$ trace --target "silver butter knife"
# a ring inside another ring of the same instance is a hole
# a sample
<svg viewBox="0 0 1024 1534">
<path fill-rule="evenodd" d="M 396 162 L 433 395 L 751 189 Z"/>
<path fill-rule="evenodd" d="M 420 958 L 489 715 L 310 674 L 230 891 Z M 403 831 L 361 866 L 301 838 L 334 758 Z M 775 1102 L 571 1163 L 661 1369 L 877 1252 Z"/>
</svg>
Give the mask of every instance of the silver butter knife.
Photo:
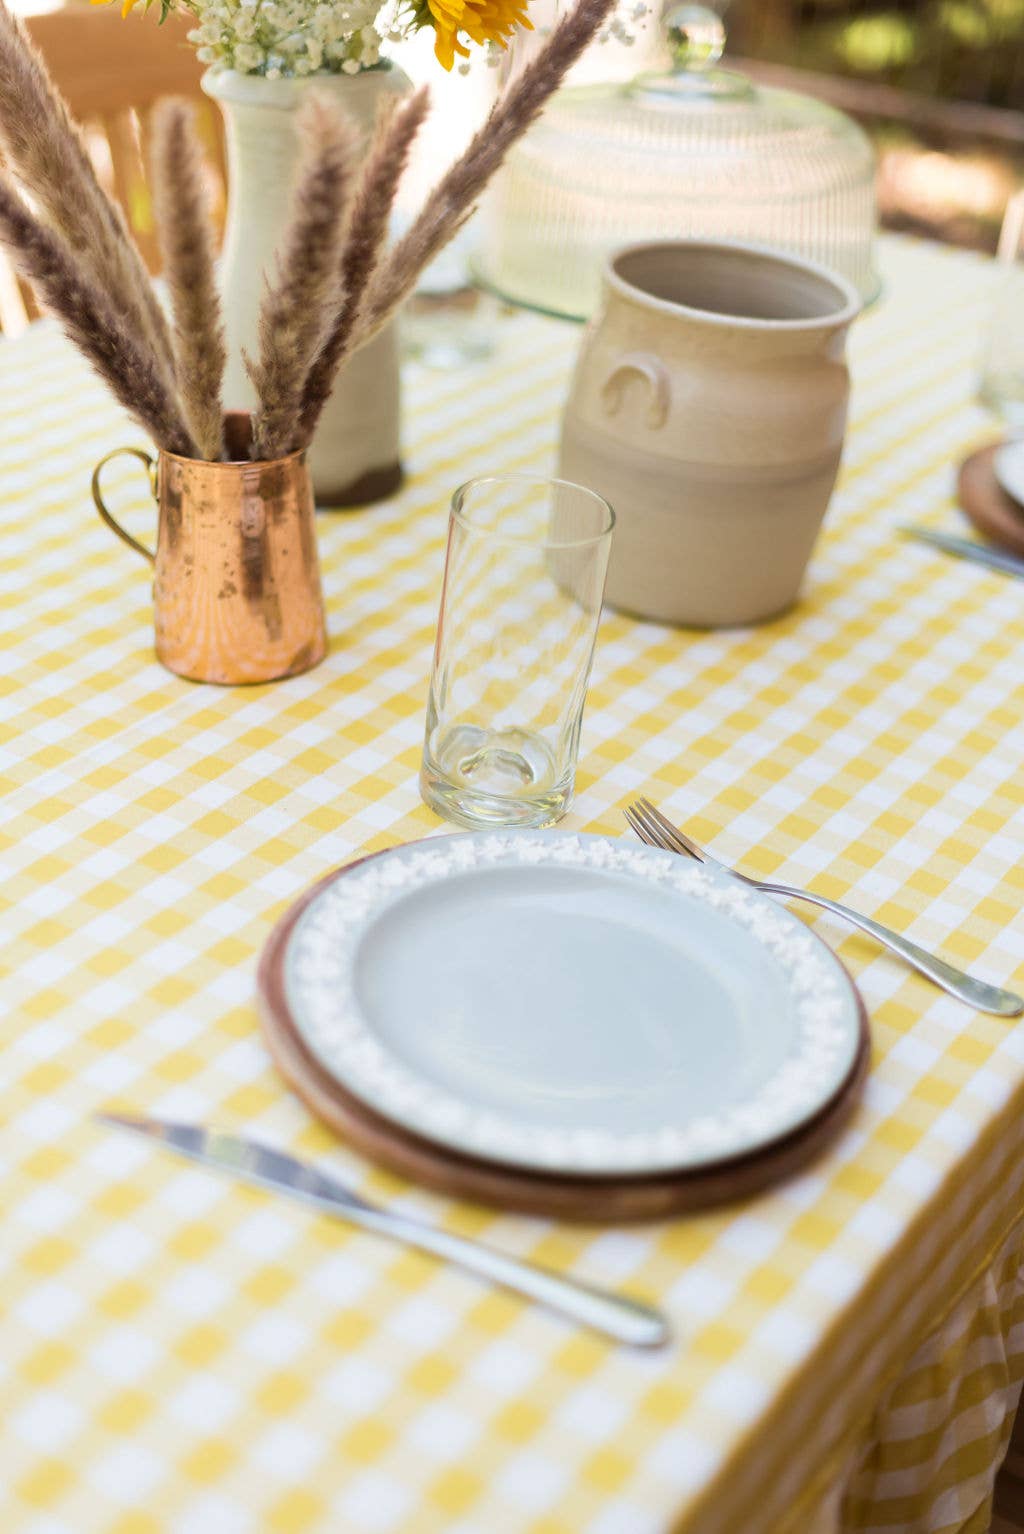
<svg viewBox="0 0 1024 1534">
<path fill-rule="evenodd" d="M 1024 578 L 1024 559 L 977 542 L 916 525 L 905 525 L 900 530 L 907 536 L 954 556 L 1002 573 Z"/>
<path fill-rule="evenodd" d="M 413 1219 L 369 1204 L 341 1183 L 312 1166 L 254 1141 L 200 1126 L 101 1112 L 94 1116 L 101 1123 L 152 1138 L 182 1156 L 272 1190 L 358 1226 L 455 1263 L 480 1277 L 513 1291 L 623 1344 L 649 1348 L 664 1344 L 671 1337 L 667 1319 L 650 1305 L 561 1276 L 550 1270 L 503 1255 L 490 1248 Z"/>
</svg>

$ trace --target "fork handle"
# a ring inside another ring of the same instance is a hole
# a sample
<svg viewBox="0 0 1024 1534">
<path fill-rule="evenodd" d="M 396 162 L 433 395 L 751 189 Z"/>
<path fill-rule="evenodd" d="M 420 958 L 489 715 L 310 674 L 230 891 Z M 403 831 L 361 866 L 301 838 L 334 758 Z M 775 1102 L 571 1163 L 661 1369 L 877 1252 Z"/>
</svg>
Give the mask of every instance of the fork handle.
<svg viewBox="0 0 1024 1534">
<path fill-rule="evenodd" d="M 758 888 L 765 892 L 806 901 L 838 916 L 871 936 L 945 991 L 979 1010 L 1006 1017 L 1020 1016 L 1024 1012 L 1024 999 L 1012 992 L 980 981 L 879 923 L 838 902 L 808 890 L 784 885 L 758 881 Z"/>
</svg>

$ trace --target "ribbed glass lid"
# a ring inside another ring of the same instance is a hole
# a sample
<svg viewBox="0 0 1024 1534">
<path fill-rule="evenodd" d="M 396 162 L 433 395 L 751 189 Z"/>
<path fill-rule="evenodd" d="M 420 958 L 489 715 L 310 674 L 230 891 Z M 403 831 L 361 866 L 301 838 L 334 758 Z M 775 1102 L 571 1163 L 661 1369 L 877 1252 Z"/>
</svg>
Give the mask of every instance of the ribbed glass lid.
<svg viewBox="0 0 1024 1534">
<path fill-rule="evenodd" d="M 627 88 L 627 93 L 637 99 L 652 98 L 652 104 L 664 107 L 671 102 L 705 102 L 751 97 L 754 93 L 751 82 L 740 73 L 718 68 L 719 62 L 725 50 L 726 34 L 724 25 L 717 13 L 705 6 L 688 3 L 668 3 L 662 13 L 662 32 L 673 64 L 669 72 L 641 74 Z"/>
<path fill-rule="evenodd" d="M 535 146 L 545 141 L 554 153 L 553 137 L 571 133 L 575 141 L 584 136 L 595 151 L 623 148 L 692 154 L 776 156 L 834 149 L 840 161 L 850 151 L 861 160 L 868 145 L 860 127 L 842 113 L 801 93 L 757 87 L 744 74 L 719 67 L 725 44 L 725 29 L 718 15 L 702 5 L 669 3 L 662 15 L 662 25 L 672 62 L 668 71 L 643 73 L 625 86 L 582 86 L 561 91 L 529 138 Z"/>
</svg>

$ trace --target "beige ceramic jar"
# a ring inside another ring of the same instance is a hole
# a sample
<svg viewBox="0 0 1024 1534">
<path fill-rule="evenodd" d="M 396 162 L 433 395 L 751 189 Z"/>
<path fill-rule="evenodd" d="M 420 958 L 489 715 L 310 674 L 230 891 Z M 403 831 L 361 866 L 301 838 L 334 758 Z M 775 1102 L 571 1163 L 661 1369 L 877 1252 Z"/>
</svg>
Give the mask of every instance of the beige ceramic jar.
<svg viewBox="0 0 1024 1534">
<path fill-rule="evenodd" d="M 834 485 L 843 443 L 849 388 L 844 352 L 847 329 L 861 307 L 857 292 L 846 279 L 812 263 L 751 245 L 672 241 L 631 247 L 614 255 L 606 269 L 603 302 L 584 338 L 563 426 L 560 474 L 600 493 L 614 508 L 618 522 L 606 587 L 611 604 L 639 616 L 695 627 L 750 624 L 781 612 L 795 600 Z"/>
</svg>

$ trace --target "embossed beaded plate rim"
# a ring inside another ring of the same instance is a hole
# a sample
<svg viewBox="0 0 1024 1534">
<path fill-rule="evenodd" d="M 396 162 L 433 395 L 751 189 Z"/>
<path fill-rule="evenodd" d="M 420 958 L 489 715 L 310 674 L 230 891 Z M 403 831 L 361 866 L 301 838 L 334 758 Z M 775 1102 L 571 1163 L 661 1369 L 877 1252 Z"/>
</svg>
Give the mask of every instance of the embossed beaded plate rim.
<svg viewBox="0 0 1024 1534">
<path fill-rule="evenodd" d="M 821 1114 L 847 1086 L 864 1048 L 865 1020 L 859 995 L 840 961 L 795 916 L 734 881 L 655 849 L 583 834 L 517 831 L 445 836 L 380 853 L 329 876 L 284 917 L 267 944 L 259 982 L 265 1006 L 270 990 L 302 1045 L 339 1088 L 403 1131 L 466 1156 L 554 1176 L 646 1177 L 722 1165 L 782 1140 Z M 539 920 L 554 939 L 539 945 L 547 970 L 526 997 L 527 1015 L 506 1009 L 488 1034 L 489 998 L 481 993 L 496 967 L 527 960 L 504 928 L 525 913 L 527 939 Z M 598 1053 L 566 1022 L 561 933 L 585 906 L 567 950 L 570 982 L 581 953 L 599 971 L 585 999 L 594 1012 Z M 624 999 L 617 972 L 648 963 L 650 923 L 661 928 L 653 1008 L 642 996 L 639 1021 Z M 711 1048 L 709 1034 L 743 1047 L 701 1079 L 694 1057 Z M 457 927 L 468 920 L 471 948 L 483 950 L 481 973 L 461 976 Z M 697 1035 L 673 1002 L 666 1012 L 666 965 L 673 996 L 696 995 Z M 514 1028 L 526 1031 L 525 1066 L 516 1045 L 506 1063 L 500 1053 Z M 639 1026 L 655 1030 L 654 1066 L 636 1046 Z M 582 1101 L 574 1077 L 581 1037 L 585 1059 Z M 441 990 L 434 1016 L 424 1002 L 434 979 Z M 548 987 L 562 1001 L 544 1011 Z M 449 1013 L 467 1013 L 452 1034 Z M 720 1102 L 705 1092 L 709 1081 L 720 1089 Z M 709 957 L 700 944 L 729 950 Z M 264 972 L 273 953 L 275 979 Z"/>
</svg>

